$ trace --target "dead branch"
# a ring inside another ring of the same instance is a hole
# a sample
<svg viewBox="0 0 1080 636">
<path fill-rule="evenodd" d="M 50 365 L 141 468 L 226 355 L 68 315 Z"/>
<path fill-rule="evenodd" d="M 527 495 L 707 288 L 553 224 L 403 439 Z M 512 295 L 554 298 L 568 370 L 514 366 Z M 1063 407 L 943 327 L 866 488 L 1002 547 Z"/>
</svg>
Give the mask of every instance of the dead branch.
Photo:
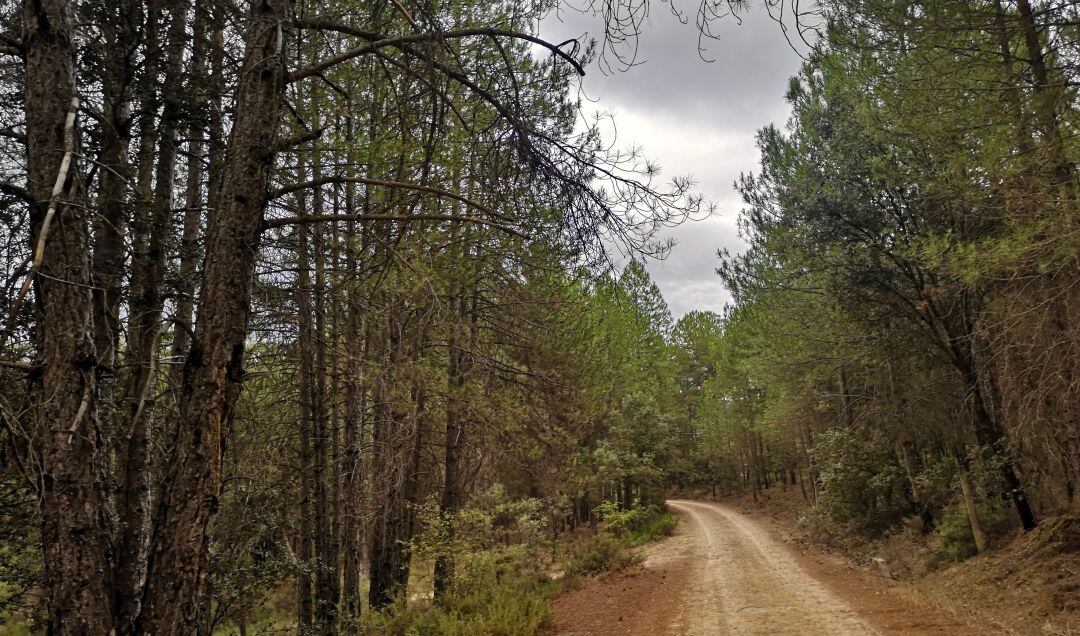
<svg viewBox="0 0 1080 636">
<path fill-rule="evenodd" d="M 430 221 L 452 221 L 473 223 L 487 226 L 524 239 L 528 236 L 508 226 L 477 217 L 456 215 L 418 214 L 405 215 L 383 214 L 329 214 L 325 215 L 306 215 L 267 220 L 263 225 L 266 229 L 291 225 L 349 220 L 354 221 L 390 221 L 407 222 Z"/>
<path fill-rule="evenodd" d="M 278 198 L 298 191 L 330 184 L 346 184 L 351 183 L 409 190 L 431 194 L 440 197 L 450 198 L 495 218 L 506 219 L 486 206 L 456 193 L 433 186 L 390 180 L 360 177 L 326 176 L 280 188 L 271 192 L 271 199 Z"/>
<path fill-rule="evenodd" d="M 80 104 L 78 97 L 72 97 L 65 123 L 64 134 L 65 151 L 50 198 L 49 206 L 41 226 L 35 250 L 34 257 L 22 286 L 14 302 L 3 333 L 0 336 L 0 350 L 6 343 L 6 339 L 14 330 L 14 324 L 21 306 L 30 287 L 34 274 L 39 270 L 43 260 L 46 239 L 54 216 L 62 195 L 74 153 L 74 129 L 76 117 Z"/>
<path fill-rule="evenodd" d="M 557 45 L 535 36 L 520 32 L 491 28 L 476 28 L 434 33 L 422 33 L 396 37 L 384 37 L 379 34 L 359 30 L 343 25 L 323 21 L 302 19 L 297 21 L 301 27 L 313 29 L 329 30 L 347 34 L 369 41 L 364 44 L 291 73 L 288 78 L 291 83 L 319 73 L 336 65 L 377 50 L 388 47 L 398 48 L 416 43 L 477 36 L 513 38 L 530 42 L 548 49 L 555 55 L 572 65 L 579 75 L 585 76 L 584 69 L 576 59 Z"/>
</svg>

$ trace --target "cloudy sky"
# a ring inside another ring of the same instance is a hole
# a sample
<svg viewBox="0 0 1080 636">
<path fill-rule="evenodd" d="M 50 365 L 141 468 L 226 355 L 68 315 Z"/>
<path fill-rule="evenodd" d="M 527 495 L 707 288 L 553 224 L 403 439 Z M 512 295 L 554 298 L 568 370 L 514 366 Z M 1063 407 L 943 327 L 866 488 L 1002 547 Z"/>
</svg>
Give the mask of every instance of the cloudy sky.
<svg viewBox="0 0 1080 636">
<path fill-rule="evenodd" d="M 799 69 L 799 57 L 789 46 L 781 30 L 759 4 L 741 15 L 741 22 L 729 15 L 713 27 L 720 39 L 704 41 L 706 63 L 698 53 L 698 35 L 693 22 L 697 2 L 676 4 L 689 11 L 690 24 L 681 24 L 671 13 L 668 4 L 653 0 L 652 14 L 643 26 L 638 55 L 639 65 L 622 72 L 605 74 L 596 63 L 588 68 L 582 86 L 593 107 L 614 113 L 619 146 L 637 145 L 661 166 L 662 176 L 693 175 L 699 191 L 718 208 L 712 218 L 684 224 L 666 233 L 678 242 L 666 260 L 647 264 L 676 318 L 693 309 L 720 311 L 729 297 L 715 272 L 718 248 L 741 249 L 735 223 L 742 203 L 732 184 L 740 172 L 757 171 L 758 155 L 754 141 L 756 130 L 769 123 L 783 124 L 789 112 L 783 97 L 790 77 Z M 585 35 L 602 38 L 603 26 L 599 18 L 563 8 L 559 16 L 550 16 L 541 24 L 541 36 L 555 42 Z"/>
</svg>

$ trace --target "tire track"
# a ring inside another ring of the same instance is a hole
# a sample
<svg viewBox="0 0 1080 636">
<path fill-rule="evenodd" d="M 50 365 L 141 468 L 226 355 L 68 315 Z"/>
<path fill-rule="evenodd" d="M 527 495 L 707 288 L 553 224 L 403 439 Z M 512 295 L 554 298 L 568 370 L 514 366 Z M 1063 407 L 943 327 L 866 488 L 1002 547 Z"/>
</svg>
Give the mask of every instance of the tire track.
<svg viewBox="0 0 1080 636">
<path fill-rule="evenodd" d="M 821 635 L 851 636 L 878 633 L 860 618 L 855 610 L 816 581 L 797 564 L 785 548 L 770 538 L 767 532 L 745 516 L 717 504 L 673 499 L 668 506 L 683 513 L 697 546 L 699 575 L 695 578 L 699 583 L 686 590 L 689 622 L 672 626 L 677 632 L 695 636 L 764 634 Z"/>
</svg>

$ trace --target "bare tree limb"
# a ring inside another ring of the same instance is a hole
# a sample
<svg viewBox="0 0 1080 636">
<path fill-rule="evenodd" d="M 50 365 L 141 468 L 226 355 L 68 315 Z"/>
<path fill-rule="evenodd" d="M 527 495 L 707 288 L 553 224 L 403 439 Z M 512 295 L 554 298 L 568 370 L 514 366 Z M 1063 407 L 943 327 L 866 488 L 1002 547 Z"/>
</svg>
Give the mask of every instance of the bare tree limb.
<svg viewBox="0 0 1080 636">
<path fill-rule="evenodd" d="M 358 46 L 304 68 L 292 72 L 289 76 L 289 81 L 294 82 L 319 73 L 331 67 L 349 60 L 386 47 L 399 47 L 414 43 L 476 36 L 497 37 L 504 37 L 524 40 L 548 49 L 555 55 L 572 65 L 579 75 L 584 76 L 584 69 L 576 59 L 557 45 L 535 36 L 520 32 L 491 28 L 476 28 L 434 33 L 424 33 L 393 37 L 385 37 L 379 34 L 358 30 L 347 26 L 324 21 L 300 19 L 296 22 L 303 28 L 335 31 L 368 40 L 366 44 Z"/>
<path fill-rule="evenodd" d="M 6 339 L 14 330 L 14 324 L 22 304 L 29 289 L 34 275 L 39 269 L 43 261 L 45 244 L 49 229 L 62 195 L 74 153 L 74 128 L 77 114 L 80 104 L 78 97 L 72 97 L 65 123 L 64 134 L 65 151 L 50 198 L 49 206 L 40 229 L 33 260 L 18 294 L 13 303 L 4 331 L 0 336 L 0 350 L 6 343 Z"/>
<path fill-rule="evenodd" d="M 0 192 L 16 197 L 28 203 L 35 203 L 29 192 L 23 188 L 14 184 L 0 181 Z"/>
<path fill-rule="evenodd" d="M 324 215 L 305 215 L 265 220 L 264 225 L 266 229 L 291 225 L 313 223 L 350 220 L 357 221 L 393 221 L 406 222 L 429 221 L 455 221 L 473 223 L 491 227 L 526 240 L 528 236 L 508 226 L 474 216 L 426 214 L 397 215 L 393 214 L 326 214 Z"/>
<path fill-rule="evenodd" d="M 30 374 L 35 374 L 40 372 L 44 367 L 23 362 L 0 360 L 0 368 L 8 368 L 18 370 Z"/>
<path fill-rule="evenodd" d="M 3 49 L 9 49 L 14 50 L 16 55 L 22 55 L 24 48 L 23 42 L 20 40 L 8 34 L 0 33 L 0 45 L 3 45 Z"/>
<path fill-rule="evenodd" d="M 488 207 L 463 196 L 437 187 L 398 181 L 360 177 L 325 176 L 316 179 L 287 186 L 272 191 L 270 195 L 271 199 L 279 198 L 298 191 L 330 184 L 346 184 L 351 183 L 403 189 L 426 193 L 455 200 L 496 218 L 506 219 Z"/>
<path fill-rule="evenodd" d="M 305 132 L 276 142 L 270 152 L 274 153 L 284 151 L 301 144 L 319 139 L 327 127 L 323 127 L 314 130 Z"/>
</svg>

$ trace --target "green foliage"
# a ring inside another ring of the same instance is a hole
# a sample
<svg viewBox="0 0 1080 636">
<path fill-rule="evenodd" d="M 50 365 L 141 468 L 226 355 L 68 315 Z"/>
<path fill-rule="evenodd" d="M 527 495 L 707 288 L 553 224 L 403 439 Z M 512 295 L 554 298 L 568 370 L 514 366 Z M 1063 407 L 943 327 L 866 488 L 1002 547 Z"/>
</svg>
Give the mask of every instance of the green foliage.
<svg viewBox="0 0 1080 636">
<path fill-rule="evenodd" d="M 32 604 L 32 592 L 40 580 L 41 573 L 37 547 L 33 542 L 37 533 L 24 529 L 10 527 L 5 535 L 5 540 L 0 543 L 0 624 L 5 626 L 10 622 L 32 626 L 41 619 Z"/>
<path fill-rule="evenodd" d="M 629 540 L 608 532 L 602 531 L 573 543 L 569 549 L 566 561 L 566 573 L 572 576 L 593 576 L 611 571 L 616 571 L 639 563 L 643 560 L 640 552 L 631 549 Z"/>
<path fill-rule="evenodd" d="M 878 535 L 896 525 L 912 511 L 912 503 L 907 493 L 905 477 L 890 448 L 862 432 L 835 429 L 819 434 L 813 451 L 820 470 L 822 491 L 817 504 L 833 521 L 853 524 L 861 531 L 871 536 Z"/>
<path fill-rule="evenodd" d="M 962 561 L 977 554 L 977 550 L 974 540 L 968 515 L 962 500 L 958 499 L 945 508 L 936 529 L 935 535 L 937 540 L 934 546 L 934 557 L 940 565 L 946 565 Z"/>
<path fill-rule="evenodd" d="M 630 535 L 632 541 L 638 544 L 645 543 L 667 537 L 673 534 L 678 522 L 677 517 L 671 513 L 659 511 L 655 513 L 647 516 L 645 521 L 639 524 L 637 528 L 631 530 Z"/>
<path fill-rule="evenodd" d="M 600 531 L 571 543 L 567 552 L 567 574 L 574 576 L 590 576 L 617 570 L 640 563 L 643 557 L 642 553 L 633 547 L 671 535 L 678 521 L 675 516 L 656 506 L 620 510 L 615 502 L 602 502 L 595 510 L 604 523 Z"/>
<path fill-rule="evenodd" d="M 604 522 L 604 531 L 612 534 L 622 539 L 628 539 L 631 544 L 640 544 L 671 535 L 677 524 L 677 519 L 674 514 L 667 512 L 662 508 L 654 505 L 642 507 L 619 510 L 618 505 L 613 502 L 603 502 L 595 510 Z"/>
<path fill-rule="evenodd" d="M 400 602 L 382 612 L 370 613 L 348 628 L 351 633 L 406 636 L 436 634 L 468 636 L 475 634 L 498 636 L 523 636 L 535 634 L 550 615 L 549 598 L 556 588 L 537 568 L 537 555 L 520 544 L 508 549 L 494 549 L 459 555 L 454 585 L 449 595 L 438 604 L 427 601 L 414 601 L 406 605 Z"/>
</svg>

